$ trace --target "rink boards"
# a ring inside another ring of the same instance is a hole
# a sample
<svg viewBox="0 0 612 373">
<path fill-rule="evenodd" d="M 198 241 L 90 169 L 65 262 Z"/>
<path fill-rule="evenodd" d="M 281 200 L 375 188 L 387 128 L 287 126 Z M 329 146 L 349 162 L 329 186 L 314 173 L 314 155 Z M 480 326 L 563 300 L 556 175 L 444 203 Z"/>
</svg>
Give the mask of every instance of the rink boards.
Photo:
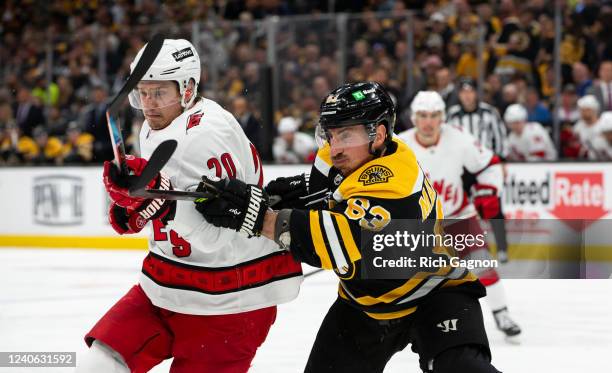
<svg viewBox="0 0 612 373">
<path fill-rule="evenodd" d="M 585 254 L 590 261 L 612 261 L 612 249 L 608 233 L 612 228 L 610 214 L 612 210 L 612 163 L 533 163 L 529 164 L 507 164 L 503 200 L 504 211 L 507 217 L 514 220 L 508 221 L 507 225 L 511 250 L 510 255 L 516 259 L 532 259 L 548 258 L 552 255 L 562 259 L 568 255 L 575 255 L 571 252 L 572 240 L 581 240 L 585 247 Z M 102 182 L 102 169 L 97 167 L 0 168 L 0 204 L 3 208 L 0 227 L 0 247 L 37 247 L 115 249 L 147 248 L 146 232 L 131 237 L 119 237 L 111 228 L 107 221 L 108 202 Z M 290 166 L 266 165 L 264 171 L 266 180 L 308 171 L 309 167 L 305 165 Z M 550 251 L 550 243 L 555 244 L 555 251 Z"/>
</svg>

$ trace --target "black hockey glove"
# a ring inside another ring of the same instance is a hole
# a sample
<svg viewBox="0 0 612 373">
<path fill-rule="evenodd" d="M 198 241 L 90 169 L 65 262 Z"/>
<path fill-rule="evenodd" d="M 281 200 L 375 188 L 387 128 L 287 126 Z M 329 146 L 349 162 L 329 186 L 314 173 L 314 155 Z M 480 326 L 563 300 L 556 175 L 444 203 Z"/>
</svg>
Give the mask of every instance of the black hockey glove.
<svg viewBox="0 0 612 373">
<path fill-rule="evenodd" d="M 203 191 L 215 193 L 217 196 L 206 199 L 200 199 L 195 201 L 196 208 L 210 224 L 220 227 L 228 228 L 245 233 L 250 236 L 260 236 L 265 214 L 269 206 L 269 200 L 268 196 L 262 189 L 255 185 L 249 185 L 237 179 L 224 179 L 216 181 L 203 176 L 202 181 L 198 186 L 197 191 Z"/>
<path fill-rule="evenodd" d="M 291 208 L 304 209 L 307 199 L 309 184 L 309 174 L 302 174 L 297 176 L 287 177 L 280 177 L 268 183 L 265 189 L 266 193 L 269 195 L 272 202 L 272 207 L 276 210 L 287 208 Z"/>
</svg>

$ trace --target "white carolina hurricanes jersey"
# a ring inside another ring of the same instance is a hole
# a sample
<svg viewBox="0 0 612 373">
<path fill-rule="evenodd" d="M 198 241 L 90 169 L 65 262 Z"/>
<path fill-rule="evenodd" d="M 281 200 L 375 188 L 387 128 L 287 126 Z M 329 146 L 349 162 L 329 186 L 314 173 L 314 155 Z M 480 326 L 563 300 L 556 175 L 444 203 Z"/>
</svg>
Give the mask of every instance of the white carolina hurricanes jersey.
<svg viewBox="0 0 612 373">
<path fill-rule="evenodd" d="M 477 183 L 495 187 L 499 194 L 503 181 L 501 164 L 494 164 L 494 155 L 492 151 L 480 145 L 474 137 L 457 127 L 442 123 L 440 137 L 437 144 L 427 147 L 420 144 L 416 138 L 416 127 L 403 132 L 398 135 L 414 152 L 418 162 L 428 176 L 441 199 L 443 207 L 444 219 L 464 219 L 476 215 L 476 209 L 469 199 L 463 187 L 462 178 L 464 168 L 471 173 L 476 175 Z"/>
<path fill-rule="evenodd" d="M 294 261 L 289 252 L 281 250 L 277 244 L 263 237 L 251 238 L 230 229 L 218 228 L 206 222 L 191 201 L 177 201 L 175 217 L 166 224 L 158 220 L 152 222 L 152 233 L 149 239 L 149 253 L 144 261 L 139 283 L 154 305 L 177 312 L 203 315 L 237 313 L 267 307 L 292 300 L 297 296 L 302 279 L 300 264 Z M 141 156 L 147 160 L 155 148 L 162 142 L 169 139 L 177 140 L 178 146 L 171 159 L 161 171 L 170 177 L 173 188 L 181 190 L 195 190 L 202 175 L 237 178 L 247 183 L 261 185 L 263 178 L 262 164 L 256 151 L 233 116 L 214 101 L 203 99 L 178 117 L 167 127 L 161 130 L 152 130 L 145 120 L 140 135 Z"/>
<path fill-rule="evenodd" d="M 520 136 L 512 131 L 508 137 L 508 143 L 509 151 L 508 160 L 525 161 L 554 160 L 557 158 L 557 152 L 548 133 L 539 122 L 527 122 Z"/>
</svg>

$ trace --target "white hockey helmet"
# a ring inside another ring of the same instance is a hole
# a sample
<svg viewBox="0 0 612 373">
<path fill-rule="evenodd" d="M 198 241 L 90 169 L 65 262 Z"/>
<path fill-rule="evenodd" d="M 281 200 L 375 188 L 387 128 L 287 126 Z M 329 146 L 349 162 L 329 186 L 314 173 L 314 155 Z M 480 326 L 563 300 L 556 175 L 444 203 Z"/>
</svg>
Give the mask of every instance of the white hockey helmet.
<svg viewBox="0 0 612 373">
<path fill-rule="evenodd" d="M 184 108 L 189 107 L 197 95 L 201 72 L 200 58 L 194 46 L 188 41 L 184 39 L 165 39 L 161 49 L 153 63 L 141 80 L 142 81 L 174 81 L 178 83 L 179 92 L 181 99 L 181 106 Z M 138 109 L 142 109 L 140 97 L 136 89 L 129 94 L 129 101 L 132 107 Z M 185 94 L 188 83 L 192 78 L 195 83 L 195 88 L 193 94 L 187 99 Z M 140 59 L 146 46 L 145 44 L 140 50 L 133 61 L 130 65 L 130 71 L 132 71 Z"/>
<path fill-rule="evenodd" d="M 522 104 L 511 104 L 506 110 L 504 114 L 504 121 L 507 123 L 522 122 L 526 122 L 528 117 L 527 111 Z"/>
<path fill-rule="evenodd" d="M 419 91 L 412 101 L 410 108 L 411 110 L 411 119 L 413 123 L 415 123 L 416 117 L 416 112 L 441 112 L 441 116 L 443 123 L 446 119 L 445 110 L 446 110 L 446 106 L 444 101 L 438 92 L 434 91 Z"/>
<path fill-rule="evenodd" d="M 577 105 L 579 109 L 591 109 L 595 111 L 597 113 L 599 113 L 600 109 L 600 105 L 597 99 L 594 95 L 585 95 L 577 101 Z"/>
</svg>

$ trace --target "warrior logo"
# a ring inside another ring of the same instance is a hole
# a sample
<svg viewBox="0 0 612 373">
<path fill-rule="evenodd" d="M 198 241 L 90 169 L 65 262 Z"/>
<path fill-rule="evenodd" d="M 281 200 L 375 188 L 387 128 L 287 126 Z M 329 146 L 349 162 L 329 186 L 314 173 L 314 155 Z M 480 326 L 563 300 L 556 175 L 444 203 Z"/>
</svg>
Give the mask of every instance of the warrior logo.
<svg viewBox="0 0 612 373">
<path fill-rule="evenodd" d="M 388 168 L 384 166 L 380 165 L 373 165 L 364 170 L 359 177 L 358 181 L 362 182 L 364 186 L 379 183 L 387 183 L 389 178 L 394 176 L 393 172 Z"/>
</svg>

